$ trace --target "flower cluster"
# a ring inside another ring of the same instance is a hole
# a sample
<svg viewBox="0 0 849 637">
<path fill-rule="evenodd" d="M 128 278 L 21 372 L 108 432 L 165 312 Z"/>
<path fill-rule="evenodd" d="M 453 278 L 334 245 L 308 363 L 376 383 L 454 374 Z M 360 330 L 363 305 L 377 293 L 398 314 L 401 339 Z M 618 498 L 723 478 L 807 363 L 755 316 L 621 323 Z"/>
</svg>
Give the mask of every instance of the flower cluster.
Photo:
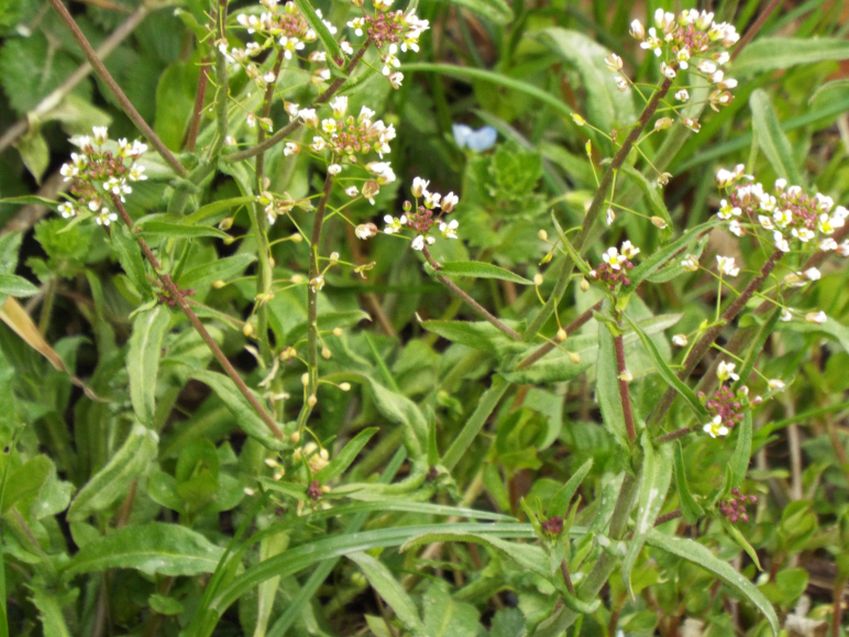
<svg viewBox="0 0 849 637">
<path fill-rule="evenodd" d="M 123 138 L 115 142 L 108 139 L 108 129 L 104 127 L 94 127 L 91 136 L 81 136 L 70 139 L 82 151 L 71 153 L 71 161 L 62 165 L 60 172 L 66 182 L 70 182 L 70 191 L 76 200 L 59 204 L 58 209 L 63 218 L 71 218 L 87 212 L 94 213 L 97 224 L 107 226 L 117 219 L 117 213 L 108 205 L 112 198 L 117 196 L 121 201 L 133 191 L 129 183 L 148 179 L 138 161 L 147 149 L 147 145 L 138 140 L 130 142 Z"/>
<path fill-rule="evenodd" d="M 733 99 L 731 92 L 738 85 L 735 79 L 726 77 L 724 68 L 730 60 L 729 50 L 740 38 L 732 24 L 714 21 L 714 13 L 693 9 L 683 10 L 677 15 L 657 8 L 653 17 L 653 25 L 647 29 L 639 20 L 632 20 L 630 27 L 630 35 L 640 42 L 640 47 L 651 52 L 660 59 L 660 73 L 669 81 L 675 80 L 682 71 L 704 77 L 712 87 L 707 101 L 713 110 L 729 105 Z M 630 82 L 622 73 L 623 61 L 617 54 L 611 54 L 605 61 L 610 70 L 617 74 L 617 84 L 621 90 L 625 90 Z M 691 97 L 686 87 L 681 87 L 673 93 L 677 103 L 676 110 Z M 681 122 L 696 133 L 700 128 L 699 121 L 689 117 L 682 117 Z M 660 129 L 668 127 L 673 121 L 665 116 L 657 121 Z"/>
<path fill-rule="evenodd" d="M 427 190 L 430 182 L 420 177 L 415 177 L 412 184 L 411 191 L 415 202 L 405 201 L 403 206 L 404 212 L 399 218 L 387 214 L 384 218 L 385 223 L 384 234 L 396 234 L 406 228 L 412 230 L 415 234 L 411 245 L 414 249 L 420 251 L 427 245 L 435 244 L 436 238 L 431 231 L 436 227 L 440 236 L 447 239 L 456 239 L 459 224 L 456 219 L 447 220 L 447 216 L 451 214 L 459 202 L 459 197 L 451 191 L 445 195 Z"/>
<path fill-rule="evenodd" d="M 718 366 L 716 374 L 719 385 L 710 398 L 706 399 L 704 394 L 699 395 L 712 418 L 703 427 L 703 431 L 713 438 L 727 436 L 733 428 L 742 421 L 745 410 L 749 405 L 749 387 L 743 386 L 733 389 L 732 384 L 739 380 L 739 376 L 735 371 L 736 365 L 722 360 Z"/>
<path fill-rule="evenodd" d="M 609 247 L 602 255 L 603 263 L 588 273 L 591 278 L 604 282 L 612 289 L 621 284 L 627 286 L 631 283 L 628 273 L 634 266 L 632 259 L 641 251 L 628 240 L 625 240 L 619 248 Z"/>
<path fill-rule="evenodd" d="M 379 49 L 382 66 L 381 72 L 389 81 L 393 88 L 400 88 L 404 78 L 403 73 L 397 70 L 400 66 L 398 52 L 419 51 L 419 40 L 423 32 L 429 28 L 428 20 L 421 19 L 411 12 L 406 13 L 400 10 L 390 11 L 393 0 L 377 0 L 373 2 L 375 10 L 373 14 L 352 19 L 347 24 L 357 37 L 365 37 Z"/>
<path fill-rule="evenodd" d="M 755 504 L 758 500 L 757 496 L 751 495 L 743 495 L 739 488 L 734 488 L 731 492 L 732 497 L 719 503 L 720 512 L 733 524 L 739 521 L 748 522 L 749 518 L 747 509 L 749 505 Z"/>
<path fill-rule="evenodd" d="M 817 245 L 821 251 L 837 251 L 844 255 L 849 255 L 849 239 L 839 244 L 831 237 L 836 231 L 844 226 L 849 215 L 849 210 L 842 206 L 836 206 L 832 198 L 821 193 L 808 194 L 800 186 L 788 185 L 786 179 L 777 179 L 772 189 L 768 189 L 745 173 L 741 163 L 732 170 L 720 169 L 716 175 L 717 186 L 727 194 L 721 201 L 717 217 L 729 222 L 729 231 L 738 236 L 743 236 L 746 227 L 759 227 L 771 233 L 775 247 L 783 252 L 790 252 L 792 242 L 801 245 Z"/>
</svg>

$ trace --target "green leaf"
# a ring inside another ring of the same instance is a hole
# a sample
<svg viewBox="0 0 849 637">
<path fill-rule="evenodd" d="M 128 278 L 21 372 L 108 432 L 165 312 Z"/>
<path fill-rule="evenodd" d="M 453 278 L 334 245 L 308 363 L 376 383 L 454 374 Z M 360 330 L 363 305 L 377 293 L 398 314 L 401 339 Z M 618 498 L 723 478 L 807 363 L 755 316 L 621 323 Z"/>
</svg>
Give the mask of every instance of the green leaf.
<svg viewBox="0 0 849 637">
<path fill-rule="evenodd" d="M 132 482 L 144 473 L 157 456 L 158 444 L 158 436 L 155 431 L 136 423 L 131 430 L 126 440 L 110 459 L 81 489 L 72 502 L 67 515 L 68 521 L 81 521 L 93 513 L 105 510 L 117 500 L 126 495 Z"/>
<path fill-rule="evenodd" d="M 4 296 L 23 297 L 33 296 L 40 291 L 37 287 L 24 278 L 14 274 L 0 274 L 0 297 Z"/>
<path fill-rule="evenodd" d="M 492 380 L 491 385 L 479 399 L 474 411 L 467 419 L 462 429 L 444 455 L 442 461 L 443 466 L 451 472 L 459 461 L 467 452 L 470 446 L 483 428 L 499 402 L 511 385 L 501 375 L 495 375 Z"/>
<path fill-rule="evenodd" d="M 376 427 L 369 427 L 361 431 L 352 439 L 346 443 L 342 450 L 333 455 L 331 462 L 317 473 L 314 478 L 324 485 L 343 474 L 371 439 L 380 429 Z"/>
<path fill-rule="evenodd" d="M 680 442 L 676 441 L 675 448 L 674 463 L 674 475 L 682 513 L 683 517 L 688 523 L 693 524 L 697 522 L 704 514 L 704 510 L 693 497 L 687 480 L 684 460 L 682 448 Z"/>
<path fill-rule="evenodd" d="M 611 52 L 586 34 L 557 27 L 550 27 L 540 31 L 536 34 L 549 48 L 569 65 L 576 69 L 580 77 L 586 96 L 585 110 L 583 114 L 587 120 L 604 131 L 608 131 L 615 127 L 632 124 L 635 118 L 635 114 L 630 90 L 623 92 L 617 88 L 614 75 L 609 70 L 604 61 Z"/>
<path fill-rule="evenodd" d="M 636 560 L 646 541 L 649 532 L 653 530 L 655 522 L 663 505 L 670 485 L 672 472 L 672 449 L 670 445 L 662 445 L 658 448 L 654 447 L 648 432 L 644 432 L 642 437 L 643 457 L 638 491 L 634 533 L 627 545 L 627 550 L 622 563 L 623 578 L 629 591 L 633 594 L 631 590 L 631 573 Z"/>
<path fill-rule="evenodd" d="M 412 458 L 416 459 L 421 457 L 427 441 L 428 423 L 418 406 L 411 400 L 402 394 L 392 391 L 366 375 L 357 375 L 360 380 L 366 382 L 370 388 L 377 409 L 385 417 L 404 428 L 404 439 Z"/>
<path fill-rule="evenodd" d="M 136 415 L 140 422 L 150 428 L 153 424 L 155 409 L 155 395 L 162 345 L 170 323 L 170 312 L 160 304 L 153 308 L 139 313 L 135 316 L 127 354 L 127 368 L 130 386 L 130 398 Z"/>
<path fill-rule="evenodd" d="M 419 634 L 426 634 L 424 625 L 419 617 L 417 609 L 413 601 L 401 585 L 393 576 L 389 569 L 379 561 L 364 552 L 356 552 L 348 555 L 348 559 L 356 563 L 367 579 L 372 588 L 384 599 L 407 629 Z"/>
<path fill-rule="evenodd" d="M 421 323 L 422 327 L 450 341 L 493 354 L 497 353 L 501 348 L 510 347 L 508 339 L 496 328 L 488 322 L 478 321 L 428 320 Z M 510 320 L 506 323 L 510 325 Z"/>
<path fill-rule="evenodd" d="M 144 236 L 150 238 L 193 238 L 212 237 L 224 240 L 230 238 L 227 233 L 211 226 L 189 223 L 183 218 L 173 215 L 161 214 L 147 217 L 139 220 L 136 224 L 142 231 Z"/>
<path fill-rule="evenodd" d="M 720 520 L 724 530 L 746 553 L 759 570 L 763 571 L 760 561 L 756 551 L 738 528 L 727 519 L 721 516 Z"/>
<path fill-rule="evenodd" d="M 740 486 L 743 482 L 747 473 L 751 455 L 753 432 L 753 426 L 751 410 L 747 409 L 742 422 L 738 429 L 738 437 L 734 452 L 729 464 L 729 481 L 727 486 L 727 490 Z"/>
<path fill-rule="evenodd" d="M 658 530 L 654 529 L 648 532 L 647 542 L 649 545 L 667 552 L 708 570 L 748 599 L 764 616 L 768 621 L 774 635 L 779 635 L 779 623 L 773 607 L 760 591 L 747 579 L 730 565 L 718 558 L 706 547 L 692 540 L 667 535 Z"/>
<path fill-rule="evenodd" d="M 618 375 L 614 339 L 608 327 L 603 321 L 598 321 L 598 355 L 596 361 L 597 384 L 596 389 L 596 399 L 601 411 L 602 419 L 606 427 L 624 450 L 629 448 L 627 433 L 622 403 L 618 387 Z"/>
<path fill-rule="evenodd" d="M 85 545 L 63 568 L 68 576 L 117 568 L 136 569 L 148 575 L 181 576 L 193 576 L 212 572 L 223 554 L 223 549 L 213 544 L 204 536 L 182 525 L 151 522 L 121 528 Z"/>
<path fill-rule="evenodd" d="M 20 154 L 23 162 L 35 180 L 37 184 L 41 184 L 42 177 L 49 164 L 50 158 L 50 151 L 46 141 L 41 133 L 36 129 L 32 129 L 19 139 L 16 147 Z"/>
<path fill-rule="evenodd" d="M 144 262 L 140 253 L 140 249 L 128 229 L 123 225 L 113 225 L 111 232 L 112 245 L 115 250 L 118 260 L 129 279 L 141 294 L 150 289 L 150 285 L 147 279 Z"/>
<path fill-rule="evenodd" d="M 17 266 L 19 258 L 19 254 L 23 233 L 19 232 L 9 232 L 4 234 L 0 234 L 0 274 L 13 273 Z"/>
<path fill-rule="evenodd" d="M 316 33 L 326 51 L 329 61 L 339 68 L 339 61 L 345 59 L 339 44 L 322 19 L 316 12 L 309 0 L 295 0 L 295 3 Z"/>
<path fill-rule="evenodd" d="M 684 398 L 700 421 L 707 421 L 707 412 L 692 389 L 677 377 L 653 342 L 637 323 L 625 314 L 625 318 L 639 338 L 643 345 L 654 361 L 656 369 L 665 382 Z"/>
<path fill-rule="evenodd" d="M 34 588 L 32 598 L 33 603 L 39 611 L 43 634 L 58 637 L 71 637 L 71 633 L 68 627 L 62 611 L 61 599 L 57 595 L 55 591 L 47 590 L 40 586 Z"/>
<path fill-rule="evenodd" d="M 478 611 L 473 605 L 458 601 L 449 593 L 447 583 L 434 581 L 423 594 L 422 602 L 424 613 L 424 634 L 428 637 L 477 637 L 480 633 L 481 628 L 478 619 Z"/>
<path fill-rule="evenodd" d="M 203 263 L 188 269 L 181 274 L 178 281 L 181 288 L 195 289 L 209 285 L 218 280 L 226 281 L 241 274 L 248 266 L 256 260 L 256 255 L 243 253 L 215 260 L 211 263 Z"/>
<path fill-rule="evenodd" d="M 533 285 L 532 281 L 501 267 L 488 263 L 477 261 L 455 261 L 441 264 L 439 274 L 451 277 L 465 277 L 502 280 L 511 282 L 522 285 Z"/>
<path fill-rule="evenodd" d="M 7 37 L 0 51 L 0 81 L 11 106 L 20 115 L 25 115 L 36 107 L 40 101 L 75 71 L 77 64 L 73 57 L 59 51 L 57 40 L 49 41 L 41 31 L 37 30 L 26 37 Z"/>
<path fill-rule="evenodd" d="M 573 496 L 577 489 L 586 477 L 593 465 L 593 458 L 590 457 L 576 470 L 565 484 L 552 496 L 548 511 L 549 515 L 557 515 L 564 516 Z"/>
<path fill-rule="evenodd" d="M 198 65 L 193 62 L 176 62 L 165 69 L 160 76 L 156 90 L 156 113 L 154 121 L 154 130 L 168 147 L 173 150 L 181 149 L 188 121 L 191 116 L 195 99 L 194 95 L 198 76 Z"/>
<path fill-rule="evenodd" d="M 463 7 L 489 20 L 498 25 L 506 25 L 514 19 L 514 14 L 508 3 L 504 0 L 454 0 L 453 4 Z"/>
<path fill-rule="evenodd" d="M 746 47 L 734 61 L 730 71 L 736 77 L 746 77 L 778 69 L 783 69 L 802 64 L 811 64 L 823 61 L 849 59 L 849 42 L 841 38 L 801 38 L 772 37 L 757 39 Z"/>
<path fill-rule="evenodd" d="M 763 152 L 778 176 L 787 178 L 792 184 L 803 185 L 802 177 L 793 157 L 793 150 L 789 141 L 783 131 L 771 104 L 769 95 L 763 89 L 756 89 L 750 97 L 750 106 L 752 113 L 752 123 L 755 142 Z"/>
<path fill-rule="evenodd" d="M 277 449 L 282 448 L 282 443 L 271 435 L 267 426 L 235 386 L 231 378 L 223 374 L 208 370 L 197 370 L 192 372 L 192 377 L 210 387 L 235 417 L 236 424 L 249 435 L 255 438 L 268 448 Z"/>
</svg>

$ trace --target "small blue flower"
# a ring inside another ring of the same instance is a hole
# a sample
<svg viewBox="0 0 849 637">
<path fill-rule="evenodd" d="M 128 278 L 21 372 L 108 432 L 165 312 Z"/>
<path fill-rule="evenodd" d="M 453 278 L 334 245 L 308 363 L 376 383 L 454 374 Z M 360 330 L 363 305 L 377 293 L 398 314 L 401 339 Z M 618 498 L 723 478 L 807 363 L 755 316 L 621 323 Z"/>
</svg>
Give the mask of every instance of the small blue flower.
<svg viewBox="0 0 849 637">
<path fill-rule="evenodd" d="M 497 140 L 497 130 L 491 126 L 486 125 L 476 130 L 464 124 L 460 124 L 454 123 L 452 127 L 455 142 L 461 149 L 466 147 L 475 152 L 482 152 L 493 147 Z"/>
</svg>

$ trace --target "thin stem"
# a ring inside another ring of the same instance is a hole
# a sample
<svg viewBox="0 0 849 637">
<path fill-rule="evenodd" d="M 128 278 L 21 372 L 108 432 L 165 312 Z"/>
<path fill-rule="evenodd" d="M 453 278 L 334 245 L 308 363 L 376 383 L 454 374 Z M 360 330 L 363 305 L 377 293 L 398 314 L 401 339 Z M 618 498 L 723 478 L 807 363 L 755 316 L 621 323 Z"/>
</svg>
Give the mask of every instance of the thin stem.
<svg viewBox="0 0 849 637">
<path fill-rule="evenodd" d="M 634 420 L 632 404 L 630 398 L 628 384 L 628 373 L 626 365 L 624 346 L 622 334 L 618 333 L 613 337 L 616 359 L 618 388 L 623 411 L 623 415 L 629 440 L 633 444 L 636 439 L 636 429 Z"/>
<path fill-rule="evenodd" d="M 187 171 L 147 123 L 106 68 L 102 61 L 61 0 L 50 0 L 55 10 L 66 24 L 79 44 L 89 62 L 99 76 L 110 89 L 126 114 L 163 158 L 181 178 L 187 176 Z"/>
<path fill-rule="evenodd" d="M 625 161 L 635 143 L 653 115 L 672 84 L 672 79 L 667 77 L 646 105 L 637 122 L 632 128 L 605 171 L 584 218 L 579 236 L 576 242 L 576 248 L 580 253 L 590 232 L 601 212 L 615 174 Z M 528 339 L 536 335 L 553 313 L 565 291 L 575 264 L 568 253 L 562 262 L 553 293 L 528 326 L 524 333 L 524 338 Z"/>
<path fill-rule="evenodd" d="M 671 511 L 656 518 L 654 526 L 659 526 L 674 519 L 682 518 L 682 513 L 680 509 L 676 509 Z"/>
<path fill-rule="evenodd" d="M 40 101 L 38 105 L 23 118 L 7 129 L 0 140 L 0 154 L 28 131 L 31 122 L 38 122 L 48 113 L 60 104 L 63 99 L 84 79 L 92 72 L 92 66 L 86 62 L 79 66 L 61 85 Z M 105 59 L 129 36 L 148 14 L 149 10 L 145 5 L 141 5 L 121 24 L 109 36 L 96 51 L 98 59 Z"/>
<path fill-rule="evenodd" d="M 737 43 L 731 55 L 733 61 L 742 51 L 761 29 L 766 21 L 773 12 L 782 4 L 782 0 L 771 0 L 744 34 Z"/>
<path fill-rule="evenodd" d="M 301 126 L 302 122 L 293 119 L 290 123 L 270 137 L 250 148 L 223 156 L 224 161 L 234 162 L 252 157 L 267 150 L 284 139 Z M 369 45 L 368 40 L 353 56 L 344 70 L 344 75 L 335 79 L 324 92 L 317 97 L 312 104 L 319 105 L 325 103 L 340 89 L 364 55 Z"/>
<path fill-rule="evenodd" d="M 206 58 L 201 64 L 195 100 L 189 127 L 186 136 L 185 145 L 185 149 L 190 152 L 194 152 L 201 123 L 209 76 L 208 73 L 208 61 Z"/>
<path fill-rule="evenodd" d="M 505 324 L 491 313 L 457 285 L 450 279 L 439 273 L 441 266 L 432 256 L 427 246 L 423 246 L 422 253 L 428 263 L 434 269 L 436 278 L 452 292 L 456 296 L 465 303 L 479 315 L 490 323 L 500 331 L 512 339 L 517 341 L 522 339 L 520 334 Z"/>
<path fill-rule="evenodd" d="M 118 197 L 113 196 L 112 200 L 120 216 L 135 238 L 145 257 L 150 264 L 166 291 L 186 316 L 194 328 L 208 346 L 213 355 L 244 397 L 261 418 L 276 439 L 282 438 L 282 433 L 271 415 L 251 391 L 202 323 L 185 298 L 184 294 L 177 286 L 169 274 L 163 271 L 160 263 L 145 240 L 138 233 L 131 218 L 123 204 Z"/>
<path fill-rule="evenodd" d="M 729 305 L 723 313 L 720 320 L 707 330 L 691 349 L 678 374 L 679 380 L 684 380 L 689 377 L 706 354 L 724 327 L 732 322 L 770 274 L 783 254 L 780 250 L 775 250 L 766 261 L 761 270 L 749 283 L 736 299 Z M 649 419 L 650 423 L 656 424 L 672 405 L 677 395 L 676 389 L 669 388 L 655 407 Z"/>
<path fill-rule="evenodd" d="M 600 310 L 602 305 L 603 301 L 599 301 L 583 312 L 564 328 L 567 336 L 574 333 L 590 320 L 595 312 Z M 542 358 L 548 353 L 557 347 L 559 343 L 554 340 L 549 340 L 536 350 L 530 354 L 517 365 L 517 370 L 523 369 L 533 364 Z"/>
</svg>

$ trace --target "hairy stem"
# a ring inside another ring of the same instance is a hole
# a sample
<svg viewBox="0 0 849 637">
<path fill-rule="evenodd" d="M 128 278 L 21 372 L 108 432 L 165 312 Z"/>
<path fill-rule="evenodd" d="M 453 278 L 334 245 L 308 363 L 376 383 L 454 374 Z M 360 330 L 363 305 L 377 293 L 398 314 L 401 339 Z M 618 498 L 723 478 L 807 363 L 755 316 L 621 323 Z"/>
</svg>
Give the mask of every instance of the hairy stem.
<svg viewBox="0 0 849 637">
<path fill-rule="evenodd" d="M 621 332 L 613 336 L 617 369 L 617 374 L 618 388 L 623 411 L 623 416 L 629 441 L 632 445 L 636 439 L 636 429 L 634 420 L 632 404 L 630 398 L 628 384 L 628 375 L 626 364 L 623 338 Z"/>
<path fill-rule="evenodd" d="M 102 61 L 61 0 L 50 0 L 53 7 L 71 31 L 84 53 L 88 61 L 98 75 L 111 90 L 125 113 L 162 157 L 180 177 L 185 177 L 188 172 L 147 123 L 106 68 Z"/>
<path fill-rule="evenodd" d="M 290 123 L 270 137 L 250 148 L 223 156 L 224 161 L 234 162 L 252 157 L 269 149 L 284 139 L 301 126 L 301 122 L 293 119 Z M 369 45 L 368 40 L 352 57 L 344 70 L 343 75 L 337 78 L 329 85 L 327 89 L 314 100 L 313 104 L 317 106 L 330 100 L 343 85 L 363 57 Z"/>
<path fill-rule="evenodd" d="M 603 174 L 583 221 L 580 233 L 575 245 L 578 252 L 582 250 L 593 226 L 600 215 L 617 171 L 622 165 L 657 109 L 661 101 L 671 88 L 672 80 L 667 77 L 653 95 L 643 110 L 637 122 L 632 128 Z M 571 256 L 567 254 L 561 264 L 552 294 L 528 326 L 523 335 L 526 340 L 535 336 L 553 313 L 565 292 L 575 264 Z"/>
<path fill-rule="evenodd" d="M 434 269 L 436 278 L 452 292 L 457 297 L 465 303 L 480 316 L 486 320 L 503 333 L 513 340 L 521 340 L 521 335 L 513 329 L 505 324 L 486 309 L 467 293 L 454 283 L 451 279 L 440 274 L 441 266 L 432 256 L 426 244 L 422 249 L 422 253 L 428 263 Z"/>
<path fill-rule="evenodd" d="M 272 416 L 251 391 L 202 323 L 185 298 L 184 294 L 177 286 L 169 274 L 163 271 L 160 263 L 145 240 L 138 233 L 131 218 L 123 204 L 118 197 L 113 196 L 112 200 L 121 218 L 135 238 L 145 257 L 152 267 L 162 285 L 207 345 L 215 358 L 251 406 L 257 413 L 271 432 L 277 438 L 282 438 L 282 433 Z"/>
<path fill-rule="evenodd" d="M 184 145 L 186 150 L 190 152 L 194 152 L 201 123 L 209 76 L 208 73 L 208 60 L 205 58 L 201 64 L 196 93 L 192 114 Z"/>
</svg>

